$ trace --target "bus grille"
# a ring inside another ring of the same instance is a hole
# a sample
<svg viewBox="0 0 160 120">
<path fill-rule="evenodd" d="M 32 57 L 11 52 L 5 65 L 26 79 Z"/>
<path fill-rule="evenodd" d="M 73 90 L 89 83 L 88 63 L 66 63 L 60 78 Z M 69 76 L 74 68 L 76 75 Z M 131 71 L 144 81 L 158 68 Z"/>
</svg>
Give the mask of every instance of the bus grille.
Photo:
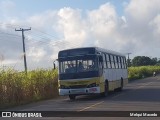
<svg viewBox="0 0 160 120">
<path fill-rule="evenodd" d="M 70 86 L 71 89 L 80 88 L 86 88 L 88 86 L 84 85 L 73 85 L 75 86 Z"/>
</svg>

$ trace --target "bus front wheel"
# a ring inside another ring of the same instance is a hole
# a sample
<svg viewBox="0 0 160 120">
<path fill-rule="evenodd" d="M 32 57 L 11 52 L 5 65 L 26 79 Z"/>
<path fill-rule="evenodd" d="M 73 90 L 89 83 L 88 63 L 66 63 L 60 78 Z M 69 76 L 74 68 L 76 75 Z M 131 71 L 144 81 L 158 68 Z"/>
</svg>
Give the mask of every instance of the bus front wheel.
<svg viewBox="0 0 160 120">
<path fill-rule="evenodd" d="M 108 96 L 109 89 L 108 88 L 108 81 L 106 81 L 105 84 L 105 91 L 102 93 L 100 94 L 104 97 Z"/>
<path fill-rule="evenodd" d="M 76 96 L 74 95 L 69 95 L 70 100 L 75 100 Z"/>
</svg>

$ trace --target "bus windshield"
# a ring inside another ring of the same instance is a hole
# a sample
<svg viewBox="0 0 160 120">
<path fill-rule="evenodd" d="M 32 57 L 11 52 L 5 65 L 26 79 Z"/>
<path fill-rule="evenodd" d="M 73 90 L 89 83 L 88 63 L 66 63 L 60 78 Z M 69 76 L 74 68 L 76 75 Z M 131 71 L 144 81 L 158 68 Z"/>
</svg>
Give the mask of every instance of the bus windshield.
<svg viewBox="0 0 160 120">
<path fill-rule="evenodd" d="M 92 71 L 97 69 L 97 64 L 96 59 L 84 59 L 86 60 L 82 59 L 84 60 L 80 59 L 76 60 L 72 59 L 74 60 L 70 60 L 62 61 L 60 63 L 60 71 L 58 72 L 63 73 L 72 73 L 83 72 Z"/>
<path fill-rule="evenodd" d="M 66 76 L 66 80 L 68 78 L 72 79 L 69 77 L 74 76 L 76 76 L 73 78 L 77 77 L 75 78 L 81 78 L 89 76 L 91 77 L 93 75 L 89 75 L 95 72 L 92 71 L 98 71 L 98 68 L 96 56 L 76 56 L 78 57 L 74 56 L 76 57 L 70 57 L 64 58 L 60 60 L 59 61 L 59 71 L 60 77 L 64 76 Z M 65 79 L 64 77 L 63 78 Z"/>
</svg>

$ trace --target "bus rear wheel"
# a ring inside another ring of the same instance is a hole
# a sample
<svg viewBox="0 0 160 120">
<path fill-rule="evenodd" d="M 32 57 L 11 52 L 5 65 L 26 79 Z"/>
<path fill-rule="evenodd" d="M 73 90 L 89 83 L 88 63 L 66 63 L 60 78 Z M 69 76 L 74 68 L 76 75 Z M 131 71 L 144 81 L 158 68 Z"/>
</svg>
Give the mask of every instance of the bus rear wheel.
<svg viewBox="0 0 160 120">
<path fill-rule="evenodd" d="M 76 96 L 74 95 L 69 95 L 70 100 L 75 100 Z"/>
<path fill-rule="evenodd" d="M 123 78 L 121 78 L 121 85 L 118 89 L 118 91 L 122 91 L 123 87 Z"/>
</svg>

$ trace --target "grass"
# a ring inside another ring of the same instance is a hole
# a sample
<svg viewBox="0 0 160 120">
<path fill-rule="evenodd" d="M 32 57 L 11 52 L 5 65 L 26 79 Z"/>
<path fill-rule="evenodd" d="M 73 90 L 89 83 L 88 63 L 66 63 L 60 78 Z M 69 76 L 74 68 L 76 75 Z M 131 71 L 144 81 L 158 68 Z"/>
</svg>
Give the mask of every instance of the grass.
<svg viewBox="0 0 160 120">
<path fill-rule="evenodd" d="M 139 67 L 129 67 L 128 70 L 128 79 L 131 80 L 136 79 L 140 79 L 145 77 L 149 77 L 152 76 L 154 71 L 158 74 L 159 72 L 160 74 L 160 66 L 141 66 Z"/>
<path fill-rule="evenodd" d="M 27 76 L 24 72 L 20 72 L 10 69 L 6 71 L 0 71 L 0 109 L 10 106 L 13 106 L 27 103 L 41 100 L 46 99 L 53 98 L 57 96 L 58 96 L 58 90 L 57 86 L 58 82 L 58 77 L 57 70 L 45 70 L 41 69 L 28 72 Z"/>
</svg>

